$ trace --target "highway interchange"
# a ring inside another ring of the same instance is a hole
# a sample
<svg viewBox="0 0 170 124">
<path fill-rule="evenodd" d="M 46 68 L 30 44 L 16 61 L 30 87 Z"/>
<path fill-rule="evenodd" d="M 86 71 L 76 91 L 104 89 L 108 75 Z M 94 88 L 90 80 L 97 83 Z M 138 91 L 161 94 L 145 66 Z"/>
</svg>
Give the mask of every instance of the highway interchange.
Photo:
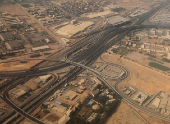
<svg viewBox="0 0 170 124">
<path fill-rule="evenodd" d="M 38 124 L 45 123 L 31 116 L 31 114 L 35 108 L 47 98 L 53 94 L 56 90 L 61 88 L 62 86 L 70 81 L 79 74 L 86 69 L 94 73 L 104 83 L 110 88 L 119 94 L 123 99 L 127 103 L 147 113 L 165 120 L 170 121 L 169 117 L 160 114 L 138 105 L 120 91 L 119 92 L 118 86 L 122 81 L 126 80 L 130 76 L 130 72 L 125 68 L 119 65 L 115 65 L 120 67 L 124 72 L 124 76 L 114 80 L 118 80 L 115 86 L 111 86 L 105 79 L 105 77 L 98 72 L 94 70 L 89 67 L 97 58 L 109 48 L 120 41 L 121 39 L 133 30 L 144 28 L 155 28 L 159 27 L 154 25 L 148 26 L 142 25 L 143 22 L 148 19 L 158 11 L 162 8 L 168 5 L 170 1 L 166 1 L 168 2 L 163 3 L 159 6 L 153 9 L 147 13 L 143 15 L 132 25 L 124 27 L 106 27 L 102 30 L 94 32 L 85 36 L 80 40 L 71 46 L 71 48 L 63 51 L 59 54 L 54 54 L 32 68 L 27 70 L 23 70 L 7 72 L 0 72 L 1 77 L 17 77 L 13 84 L 9 81 L 10 83 L 5 84 L 5 88 L 4 92 L 1 92 L 0 98 L 4 100 L 8 105 L 12 107 L 15 111 L 2 121 L 2 123 L 6 122 L 9 119 L 8 123 L 12 122 L 20 117 L 20 115 Z M 12 103 L 8 97 L 8 91 L 10 90 L 19 84 L 21 84 L 27 81 L 31 75 L 39 75 L 46 74 L 54 70 L 61 69 L 61 68 L 71 65 L 77 66 L 69 71 L 65 76 L 60 79 L 55 78 L 52 84 L 48 85 L 46 88 L 47 90 L 41 92 L 34 97 L 25 104 L 23 106 L 19 107 Z M 58 60 L 64 57 L 66 62 Z M 81 51 L 78 54 L 72 55 L 79 50 Z M 85 49 L 84 47 L 88 45 Z"/>
</svg>

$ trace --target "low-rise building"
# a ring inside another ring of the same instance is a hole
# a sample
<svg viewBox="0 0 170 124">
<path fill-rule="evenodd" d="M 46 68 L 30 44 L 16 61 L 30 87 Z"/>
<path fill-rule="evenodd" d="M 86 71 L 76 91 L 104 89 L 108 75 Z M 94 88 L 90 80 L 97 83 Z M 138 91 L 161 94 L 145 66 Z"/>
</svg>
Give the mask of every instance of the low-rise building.
<svg viewBox="0 0 170 124">
<path fill-rule="evenodd" d="M 9 93 L 9 94 L 15 98 L 18 98 L 23 95 L 27 93 L 30 89 L 26 86 L 22 85 L 18 85 L 18 86 L 12 89 Z"/>
<path fill-rule="evenodd" d="M 0 37 L 2 41 L 6 41 L 15 40 L 15 39 L 14 35 L 10 32 L 6 32 L 8 33 L 2 33 L 1 32 Z"/>
<path fill-rule="evenodd" d="M 92 92 L 92 96 L 95 97 L 99 94 L 99 89 L 96 89 L 96 90 Z"/>
<path fill-rule="evenodd" d="M 5 47 L 6 45 L 7 50 L 16 50 L 23 49 L 24 48 L 22 44 L 21 44 L 19 40 L 15 40 L 13 41 L 9 41 L 5 42 Z"/>
<path fill-rule="evenodd" d="M 92 113 L 88 119 L 87 118 L 87 122 L 93 122 L 93 120 L 95 120 L 98 115 L 98 113 Z"/>
</svg>

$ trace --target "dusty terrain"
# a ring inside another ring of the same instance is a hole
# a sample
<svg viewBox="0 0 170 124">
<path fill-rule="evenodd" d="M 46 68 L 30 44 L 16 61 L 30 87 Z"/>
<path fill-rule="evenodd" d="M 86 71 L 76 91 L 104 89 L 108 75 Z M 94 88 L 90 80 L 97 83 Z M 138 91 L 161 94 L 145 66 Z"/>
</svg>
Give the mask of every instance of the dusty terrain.
<svg viewBox="0 0 170 124">
<path fill-rule="evenodd" d="M 122 101 L 116 112 L 110 117 L 106 123 L 107 124 L 146 124 L 144 120 L 138 115 L 134 112 L 135 111 L 131 109 L 127 104 Z"/>
<path fill-rule="evenodd" d="M 123 66 L 127 68 L 131 73 L 130 79 L 126 81 L 121 83 L 119 86 L 120 88 L 124 88 L 124 87 L 129 85 L 133 87 L 135 90 L 144 92 L 150 95 L 152 95 L 157 91 L 170 91 L 170 85 L 169 83 L 170 77 L 167 76 L 159 72 L 155 71 L 151 69 L 140 65 L 131 61 L 127 60 L 123 58 L 119 58 L 118 56 L 105 53 L 102 55 L 102 59 L 106 61 L 111 62 L 122 65 Z"/>
<path fill-rule="evenodd" d="M 158 118 L 154 117 L 139 111 L 142 116 L 148 121 L 152 124 L 169 124 L 169 122 L 167 122 Z"/>
<path fill-rule="evenodd" d="M 146 123 L 134 110 L 125 103 L 122 101 L 116 112 L 107 120 L 106 124 L 146 124 Z M 141 110 L 136 109 L 136 111 L 138 111 L 140 115 L 144 118 L 151 124 L 169 124 L 169 122 L 164 121 L 160 119 L 149 115 L 140 111 Z"/>
<path fill-rule="evenodd" d="M 21 70 L 28 69 L 41 61 L 42 60 L 31 60 L 33 61 L 28 61 L 28 63 L 20 63 L 20 61 L 5 63 L 1 63 L 0 66 L 0 71 L 10 71 Z"/>
<path fill-rule="evenodd" d="M 131 10 L 135 8 L 136 7 L 142 6 L 145 2 L 138 0 L 116 0 L 115 4 L 116 2 L 115 6 L 125 8 L 125 9 L 130 11 Z"/>
<path fill-rule="evenodd" d="M 25 13 L 19 9 L 16 5 L 2 5 L 4 6 L 0 6 L 0 10 L 6 12 L 17 15 L 25 15 Z"/>
</svg>

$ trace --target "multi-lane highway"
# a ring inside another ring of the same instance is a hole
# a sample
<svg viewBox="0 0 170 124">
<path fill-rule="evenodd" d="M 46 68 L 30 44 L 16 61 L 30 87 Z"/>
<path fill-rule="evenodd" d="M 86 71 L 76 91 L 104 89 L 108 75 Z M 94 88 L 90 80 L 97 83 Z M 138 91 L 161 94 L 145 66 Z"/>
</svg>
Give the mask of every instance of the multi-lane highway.
<svg viewBox="0 0 170 124">
<path fill-rule="evenodd" d="M 120 66 L 120 67 L 125 73 L 122 77 L 118 79 L 118 81 L 114 87 L 110 85 L 107 81 L 105 81 L 102 75 L 94 70 L 91 69 L 87 66 L 89 66 L 104 52 L 113 45 L 117 43 L 125 36 L 131 31 L 140 28 L 148 28 L 148 26 L 146 27 L 140 24 L 149 18 L 159 10 L 169 4 L 170 1 L 166 1 L 168 2 L 163 3 L 159 6 L 153 9 L 147 13 L 141 16 L 135 24 L 125 28 L 117 27 L 115 30 L 115 27 L 111 28 L 107 28 L 104 30 L 100 30 L 102 31 L 90 34 L 89 34 L 83 38 L 78 42 L 72 46 L 71 47 L 71 48 L 66 50 L 60 54 L 55 54 L 51 56 L 50 56 L 48 61 L 53 60 L 57 58 L 65 56 L 65 58 L 70 59 L 65 63 L 61 63 L 61 62 L 57 65 L 56 61 L 50 62 L 46 62 L 44 61 L 33 68 L 33 72 L 36 74 L 40 72 L 39 69 L 44 66 L 49 65 L 54 65 L 53 68 L 45 68 L 40 71 L 45 71 L 43 72 L 52 71 L 54 67 L 56 69 L 57 69 L 61 67 L 65 67 L 71 64 L 76 65 L 76 67 L 74 68 L 61 79 L 57 81 L 58 85 L 57 84 L 50 88 L 43 94 L 39 96 L 35 102 L 27 102 L 32 106 L 28 109 L 23 110 L 12 103 L 8 97 L 8 92 L 11 88 L 15 87 L 16 84 L 12 85 L 3 93 L 3 98 L 1 95 L 1 98 L 17 112 L 23 116 L 37 123 L 44 123 L 30 115 L 31 113 L 32 112 L 26 113 L 34 107 L 32 105 L 37 106 L 43 101 L 48 97 L 51 95 L 64 84 L 68 82 L 85 69 L 88 69 L 94 73 L 108 86 L 114 90 L 126 101 L 133 106 L 139 108 L 139 109 L 158 117 L 163 118 L 162 115 L 149 112 L 150 110 L 141 107 L 134 103 L 123 94 L 118 88 L 118 84 L 122 81 L 129 77 L 130 72 L 126 69 Z M 85 45 L 89 45 L 87 44 L 91 44 L 89 47 L 74 56 L 72 54 L 78 50 L 82 49 Z M 28 74 L 30 74 L 30 70 L 24 71 L 26 70 L 22 70 L 22 72 L 18 73 L 17 72 L 17 76 L 20 75 L 24 76 Z M 11 75 L 16 76 L 14 73 L 10 73 Z M 4 74 L 6 75 L 10 74 L 9 72 Z M 35 69 L 38 68 L 38 70 Z M 14 115 L 9 115 L 12 116 Z M 166 118 L 165 116 L 164 119 Z"/>
</svg>

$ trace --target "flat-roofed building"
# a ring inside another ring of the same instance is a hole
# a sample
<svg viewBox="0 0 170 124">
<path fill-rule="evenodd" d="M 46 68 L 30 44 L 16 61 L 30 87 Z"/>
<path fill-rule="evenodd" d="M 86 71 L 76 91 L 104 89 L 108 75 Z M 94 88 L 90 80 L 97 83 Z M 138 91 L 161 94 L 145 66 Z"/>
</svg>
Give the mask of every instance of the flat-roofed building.
<svg viewBox="0 0 170 124">
<path fill-rule="evenodd" d="M 32 46 L 36 48 L 37 49 L 41 49 L 42 47 L 39 46 L 47 46 L 46 40 L 44 39 L 46 39 L 45 36 L 41 35 L 43 34 L 37 33 L 33 33 L 31 34 L 27 33 L 26 35 L 28 40 Z M 39 48 L 37 48 L 37 47 L 38 47 Z M 33 49 L 33 51 L 34 51 L 34 50 Z"/>
<path fill-rule="evenodd" d="M 92 113 L 88 119 L 87 118 L 87 122 L 93 122 L 93 120 L 95 120 L 98 115 L 98 113 Z"/>
<path fill-rule="evenodd" d="M 158 108 L 159 105 L 161 100 L 159 98 L 155 98 L 153 101 L 152 105 L 157 108 Z"/>
<path fill-rule="evenodd" d="M 28 39 L 32 42 L 37 42 L 43 40 L 45 40 L 45 37 L 42 35 L 38 33 L 35 33 L 31 34 L 27 34 Z"/>
<path fill-rule="evenodd" d="M 12 41 L 9 41 L 5 42 L 5 43 L 7 50 L 16 50 L 23 49 L 24 48 L 22 44 L 21 45 L 20 41 L 16 40 Z"/>
<path fill-rule="evenodd" d="M 35 51 L 46 50 L 50 49 L 48 45 L 44 45 L 44 46 L 33 47 L 32 50 L 33 51 Z"/>
<path fill-rule="evenodd" d="M 6 32 L 8 33 L 1 33 L 0 36 L 1 40 L 4 41 L 14 40 L 15 38 L 15 36 L 10 32 Z"/>
<path fill-rule="evenodd" d="M 167 97 L 163 97 L 161 100 L 160 105 L 159 103 L 159 108 L 165 109 L 168 101 L 168 98 Z"/>
<path fill-rule="evenodd" d="M 18 86 L 9 91 L 9 94 L 15 98 L 18 98 L 23 95 L 27 93 L 30 89 L 26 86 L 22 85 L 18 85 Z"/>
</svg>

